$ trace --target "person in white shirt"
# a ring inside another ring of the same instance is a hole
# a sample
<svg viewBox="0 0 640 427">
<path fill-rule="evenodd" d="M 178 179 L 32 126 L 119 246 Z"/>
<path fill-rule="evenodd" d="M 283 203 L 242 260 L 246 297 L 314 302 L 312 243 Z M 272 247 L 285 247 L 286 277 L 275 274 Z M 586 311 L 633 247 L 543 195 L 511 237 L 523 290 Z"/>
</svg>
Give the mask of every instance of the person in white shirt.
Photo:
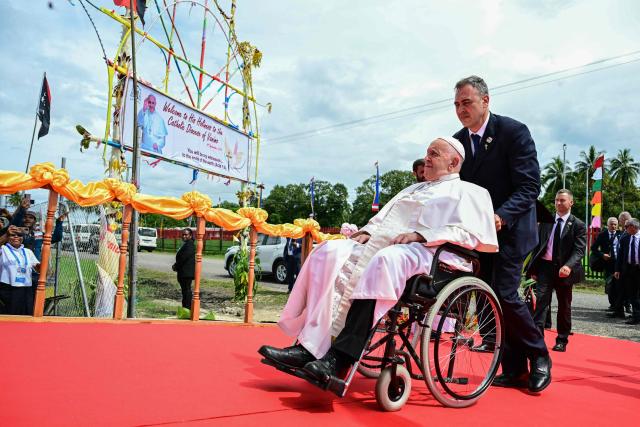
<svg viewBox="0 0 640 427">
<path fill-rule="evenodd" d="M 32 271 L 39 271 L 40 263 L 33 252 L 29 249 L 24 247 L 23 242 L 23 234 L 13 229 L 9 232 L 8 241 L 0 250 L 0 286 L 2 290 L 0 292 L 0 298 L 4 306 L 4 311 L 10 314 L 25 315 L 29 315 L 33 314 Z"/>
<path fill-rule="evenodd" d="M 329 241 L 317 246 L 303 266 L 279 321 L 280 328 L 287 334 L 296 338 L 300 344 L 286 349 L 264 346 L 258 352 L 266 358 L 281 364 L 301 368 L 312 363 L 324 363 L 323 355 L 329 359 L 338 351 L 348 363 L 355 361 L 366 344 L 369 329 L 397 302 L 404 290 L 406 280 L 415 275 L 429 272 L 432 259 L 437 247 L 447 242 L 470 249 L 495 253 L 498 249 L 492 205 L 489 193 L 479 186 L 460 180 L 458 173 L 464 157 L 464 150 L 457 138 L 441 137 L 432 141 L 426 153 L 424 175 L 427 181 L 412 185 L 403 190 L 390 201 L 359 231 L 346 240 Z M 440 259 L 456 269 L 470 271 L 469 266 L 454 254 L 443 253 Z M 344 327 L 350 317 L 359 318 L 361 327 Z M 329 363 L 328 374 L 334 374 L 337 365 Z M 349 312 L 353 301 L 353 309 L 357 308 L 358 315 Z M 337 337 L 332 346 L 331 336 Z M 341 347 L 341 341 L 348 344 Z"/>
</svg>

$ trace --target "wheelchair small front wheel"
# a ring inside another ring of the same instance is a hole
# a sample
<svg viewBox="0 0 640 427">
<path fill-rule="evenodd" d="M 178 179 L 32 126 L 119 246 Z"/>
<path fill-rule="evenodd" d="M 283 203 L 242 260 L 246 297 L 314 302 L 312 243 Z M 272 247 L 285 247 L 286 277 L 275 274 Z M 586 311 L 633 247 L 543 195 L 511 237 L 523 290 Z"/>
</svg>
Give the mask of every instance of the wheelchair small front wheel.
<svg viewBox="0 0 640 427">
<path fill-rule="evenodd" d="M 375 394 L 378 405 L 382 410 L 391 412 L 400 410 L 407 401 L 411 391 L 411 377 L 407 369 L 402 365 L 396 365 L 396 380 L 394 385 L 392 378 L 392 371 L 393 367 L 387 367 L 381 371 L 376 384 Z"/>
</svg>

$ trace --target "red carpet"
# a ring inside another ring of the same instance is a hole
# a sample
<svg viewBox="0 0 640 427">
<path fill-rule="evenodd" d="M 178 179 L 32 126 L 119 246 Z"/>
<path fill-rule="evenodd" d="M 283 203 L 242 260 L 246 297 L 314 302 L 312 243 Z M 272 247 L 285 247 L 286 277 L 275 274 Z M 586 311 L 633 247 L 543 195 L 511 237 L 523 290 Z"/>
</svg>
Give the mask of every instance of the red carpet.
<svg viewBox="0 0 640 427">
<path fill-rule="evenodd" d="M 341 399 L 260 363 L 256 351 L 261 344 L 287 345 L 291 342 L 275 327 L 247 327 L 219 324 L 141 323 L 137 322 L 105 323 L 13 322 L 4 320 L 0 325 L 0 426 L 143 426 L 162 425 L 279 426 L 378 425 L 382 426 L 465 425 L 598 425 L 623 423 L 636 418 L 640 399 L 640 343 L 581 335 L 571 337 L 567 354 L 553 353 L 553 384 L 538 397 L 521 391 L 492 388 L 471 408 L 455 410 L 442 407 L 429 395 L 425 385 L 414 381 L 410 402 L 398 413 L 382 413 L 377 408 L 374 395 L 375 381 L 358 376 L 345 398 Z M 553 343 L 555 337 L 552 333 L 547 336 L 547 343 Z"/>
</svg>

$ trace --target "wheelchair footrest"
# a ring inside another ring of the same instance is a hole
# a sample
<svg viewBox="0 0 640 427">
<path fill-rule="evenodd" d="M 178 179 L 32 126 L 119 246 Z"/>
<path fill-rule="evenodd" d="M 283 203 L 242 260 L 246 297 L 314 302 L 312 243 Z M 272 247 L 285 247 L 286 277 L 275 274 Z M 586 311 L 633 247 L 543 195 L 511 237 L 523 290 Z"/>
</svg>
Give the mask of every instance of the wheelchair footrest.
<svg viewBox="0 0 640 427">
<path fill-rule="evenodd" d="M 279 370 L 288 374 L 302 379 L 326 391 L 331 391 L 339 397 L 343 397 L 346 393 L 346 383 L 342 379 L 332 376 L 328 382 L 322 382 L 311 376 L 303 369 L 286 366 L 265 358 L 260 361 L 267 365 L 272 366 Z"/>
</svg>

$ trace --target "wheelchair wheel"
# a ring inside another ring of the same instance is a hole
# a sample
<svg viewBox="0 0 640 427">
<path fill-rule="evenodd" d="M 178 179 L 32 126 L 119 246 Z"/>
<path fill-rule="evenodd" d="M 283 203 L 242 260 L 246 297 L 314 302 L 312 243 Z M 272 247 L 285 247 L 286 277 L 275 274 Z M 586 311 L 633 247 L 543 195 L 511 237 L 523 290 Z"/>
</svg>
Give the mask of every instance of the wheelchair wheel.
<svg viewBox="0 0 640 427">
<path fill-rule="evenodd" d="M 376 385 L 375 395 L 377 403 L 382 410 L 391 412 L 400 410 L 407 401 L 411 391 L 411 377 L 407 369 L 402 365 L 396 365 L 396 384 L 392 385 L 392 367 L 387 367 L 380 372 Z"/>
<path fill-rule="evenodd" d="M 502 314 L 498 301 L 492 289 L 480 279 L 470 276 L 457 279 L 448 284 L 439 294 L 428 315 L 427 324 L 422 336 L 421 357 L 425 372 L 425 380 L 430 391 L 437 400 L 445 406 L 458 408 L 470 406 L 487 390 L 496 374 L 501 357 L 504 338 Z M 485 334 L 484 344 L 493 344 L 493 348 L 480 350 L 475 348 L 484 342 L 481 331 Z M 444 328 L 448 324 L 450 328 Z"/>
<path fill-rule="evenodd" d="M 374 334 L 368 345 L 366 350 L 361 359 L 357 369 L 359 373 L 368 378 L 378 378 L 383 367 L 382 359 L 384 356 L 386 339 L 387 341 L 386 322 L 387 319 L 385 315 L 376 325 Z M 419 353 L 418 345 L 420 344 L 420 339 L 422 332 L 422 328 L 417 321 L 411 326 L 412 330 L 409 339 L 414 349 Z M 400 350 L 405 346 L 401 343 Z"/>
</svg>

